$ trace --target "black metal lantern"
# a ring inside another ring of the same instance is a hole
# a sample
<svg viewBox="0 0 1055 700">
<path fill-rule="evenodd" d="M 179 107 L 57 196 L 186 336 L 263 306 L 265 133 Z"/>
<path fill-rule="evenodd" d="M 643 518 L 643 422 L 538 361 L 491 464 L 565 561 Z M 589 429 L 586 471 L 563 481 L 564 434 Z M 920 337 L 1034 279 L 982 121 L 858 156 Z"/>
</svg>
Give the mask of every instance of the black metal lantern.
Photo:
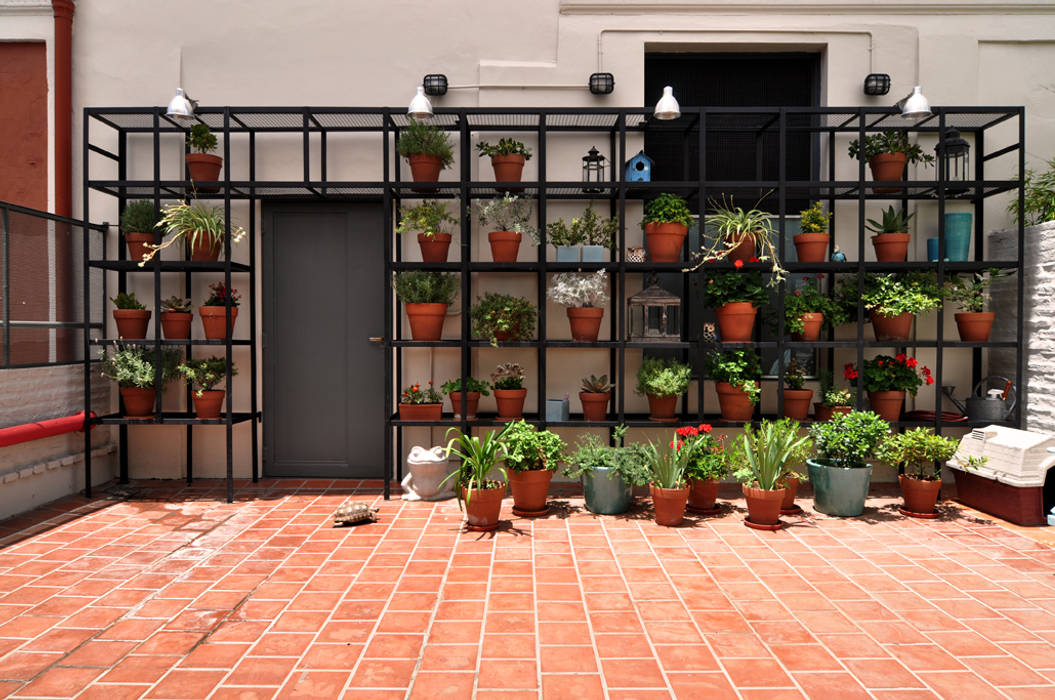
<svg viewBox="0 0 1055 700">
<path fill-rule="evenodd" d="M 871 73 L 866 76 L 864 83 L 864 94 L 872 96 L 879 96 L 888 94 L 891 86 L 891 79 L 888 74 L 878 73 Z"/>
<path fill-rule="evenodd" d="M 935 148 L 940 168 L 944 168 L 944 176 L 948 184 L 945 191 L 955 194 L 966 192 L 969 188 L 956 184 L 970 181 L 969 162 L 970 144 L 954 129 L 947 129 Z"/>
<path fill-rule="evenodd" d="M 596 147 L 591 147 L 587 155 L 583 157 L 583 182 L 588 184 L 583 189 L 583 193 L 599 193 L 604 191 L 603 189 L 595 186 L 590 186 L 590 183 L 601 184 L 607 182 L 606 169 L 606 158 L 597 151 Z"/>
<path fill-rule="evenodd" d="M 628 332 L 630 341 L 647 342 L 680 341 L 681 337 L 681 329 L 680 312 L 681 300 L 654 282 L 649 286 L 628 299 Z"/>
<path fill-rule="evenodd" d="M 591 74 L 589 78 L 589 89 L 592 94 L 597 95 L 604 95 L 611 94 L 614 90 L 614 77 L 612 73 L 602 72 Z"/>
<path fill-rule="evenodd" d="M 442 96 L 446 94 L 448 90 L 448 81 L 446 75 L 442 74 L 426 74 L 423 79 L 423 86 L 427 95 L 432 96 Z"/>
</svg>

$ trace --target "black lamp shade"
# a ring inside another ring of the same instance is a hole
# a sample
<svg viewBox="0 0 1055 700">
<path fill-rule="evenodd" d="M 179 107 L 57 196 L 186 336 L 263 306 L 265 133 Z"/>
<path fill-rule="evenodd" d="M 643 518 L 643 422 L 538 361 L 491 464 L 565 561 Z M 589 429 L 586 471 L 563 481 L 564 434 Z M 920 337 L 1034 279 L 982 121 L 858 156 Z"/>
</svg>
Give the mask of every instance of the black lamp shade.
<svg viewBox="0 0 1055 700">
<path fill-rule="evenodd" d="M 888 94 L 891 86 L 891 80 L 889 74 L 873 73 L 867 75 L 864 82 L 864 94 L 872 96 L 879 96 Z"/>
<path fill-rule="evenodd" d="M 591 74 L 589 80 L 589 89 L 592 94 L 597 95 L 604 95 L 611 94 L 614 89 L 614 77 L 612 73 L 602 72 Z"/>
<path fill-rule="evenodd" d="M 448 89 L 448 84 L 447 77 L 443 74 L 426 74 L 423 79 L 423 85 L 426 94 L 430 96 L 442 96 L 446 94 Z"/>
</svg>

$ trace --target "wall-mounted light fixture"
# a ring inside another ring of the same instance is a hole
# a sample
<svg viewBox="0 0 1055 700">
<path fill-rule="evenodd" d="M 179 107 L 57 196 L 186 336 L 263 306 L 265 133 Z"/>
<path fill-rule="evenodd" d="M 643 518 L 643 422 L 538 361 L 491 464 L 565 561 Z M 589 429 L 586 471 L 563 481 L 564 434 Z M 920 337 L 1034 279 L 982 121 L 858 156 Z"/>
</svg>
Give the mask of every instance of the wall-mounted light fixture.
<svg viewBox="0 0 1055 700">
<path fill-rule="evenodd" d="M 680 105 L 673 95 L 673 90 L 671 86 L 664 86 L 662 96 L 655 106 L 654 115 L 657 119 L 666 120 L 672 120 L 681 117 Z"/>
<path fill-rule="evenodd" d="M 598 72 L 590 75 L 587 84 L 527 84 L 509 85 L 487 84 L 466 84 L 462 85 L 450 84 L 445 74 L 427 74 L 423 77 L 422 84 L 425 95 L 436 97 L 446 95 L 449 90 L 457 90 L 489 88 L 548 89 L 571 89 L 576 90 L 587 89 L 593 95 L 605 95 L 612 94 L 614 90 L 614 77 L 612 73 Z"/>
<path fill-rule="evenodd" d="M 589 78 L 589 89 L 592 94 L 597 95 L 604 95 L 611 94 L 614 90 L 614 77 L 612 73 L 604 72 L 592 73 Z"/>
<path fill-rule="evenodd" d="M 416 88 L 416 94 L 408 106 L 407 115 L 412 118 L 420 120 L 424 120 L 432 118 L 433 114 L 431 103 L 425 94 L 425 89 L 423 85 Z"/>
<path fill-rule="evenodd" d="M 891 79 L 888 74 L 880 73 L 869 73 L 864 80 L 864 94 L 871 96 L 880 96 L 888 94 L 891 86 Z"/>
<path fill-rule="evenodd" d="M 194 117 L 196 102 L 188 98 L 185 94 L 183 88 L 176 88 L 176 94 L 169 103 L 166 111 L 166 115 L 175 121 L 181 124 L 189 123 Z"/>
<path fill-rule="evenodd" d="M 922 93 L 920 86 L 915 86 L 911 94 L 899 101 L 896 105 L 900 111 L 903 118 L 910 119 L 916 119 L 931 115 L 932 113 L 929 102 Z"/>
<path fill-rule="evenodd" d="M 442 96 L 446 94 L 448 90 L 448 81 L 446 75 L 442 74 L 426 74 L 423 79 L 423 85 L 426 95 L 433 96 Z"/>
</svg>

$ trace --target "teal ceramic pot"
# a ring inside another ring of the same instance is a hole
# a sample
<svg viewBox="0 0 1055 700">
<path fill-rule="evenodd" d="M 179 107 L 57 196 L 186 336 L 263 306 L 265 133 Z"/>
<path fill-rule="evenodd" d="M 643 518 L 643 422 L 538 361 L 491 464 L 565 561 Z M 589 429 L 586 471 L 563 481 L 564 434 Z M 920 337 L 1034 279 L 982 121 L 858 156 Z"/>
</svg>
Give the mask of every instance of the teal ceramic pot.
<svg viewBox="0 0 1055 700">
<path fill-rule="evenodd" d="M 972 214 L 968 212 L 945 213 L 944 220 L 946 259 L 950 261 L 968 261 L 972 234 Z"/>
<path fill-rule="evenodd" d="M 867 497 L 872 471 L 872 465 L 850 468 L 830 466 L 825 459 L 807 459 L 809 477 L 813 490 L 815 510 L 828 515 L 845 517 L 861 515 Z"/>
<path fill-rule="evenodd" d="M 580 262 L 580 250 L 579 246 L 556 246 L 556 262 Z"/>
<path fill-rule="evenodd" d="M 581 479 L 586 506 L 591 512 L 598 514 L 618 514 L 628 511 L 632 497 L 631 487 L 621 476 L 614 474 L 612 469 L 605 467 L 597 467 L 592 472 L 582 474 Z"/>
</svg>

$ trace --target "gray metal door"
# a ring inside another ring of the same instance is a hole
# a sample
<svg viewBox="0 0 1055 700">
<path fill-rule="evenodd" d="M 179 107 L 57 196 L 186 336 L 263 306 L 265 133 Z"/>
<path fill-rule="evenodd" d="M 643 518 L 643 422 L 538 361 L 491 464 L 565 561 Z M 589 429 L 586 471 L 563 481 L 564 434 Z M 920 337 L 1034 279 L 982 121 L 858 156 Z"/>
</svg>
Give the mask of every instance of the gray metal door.
<svg viewBox="0 0 1055 700">
<path fill-rule="evenodd" d="M 381 205 L 342 203 L 265 203 L 263 210 L 263 317 L 264 475 L 269 476 L 383 478 L 383 450 L 384 350 L 368 338 L 384 335 L 384 306 L 379 295 L 385 287 Z"/>
</svg>

